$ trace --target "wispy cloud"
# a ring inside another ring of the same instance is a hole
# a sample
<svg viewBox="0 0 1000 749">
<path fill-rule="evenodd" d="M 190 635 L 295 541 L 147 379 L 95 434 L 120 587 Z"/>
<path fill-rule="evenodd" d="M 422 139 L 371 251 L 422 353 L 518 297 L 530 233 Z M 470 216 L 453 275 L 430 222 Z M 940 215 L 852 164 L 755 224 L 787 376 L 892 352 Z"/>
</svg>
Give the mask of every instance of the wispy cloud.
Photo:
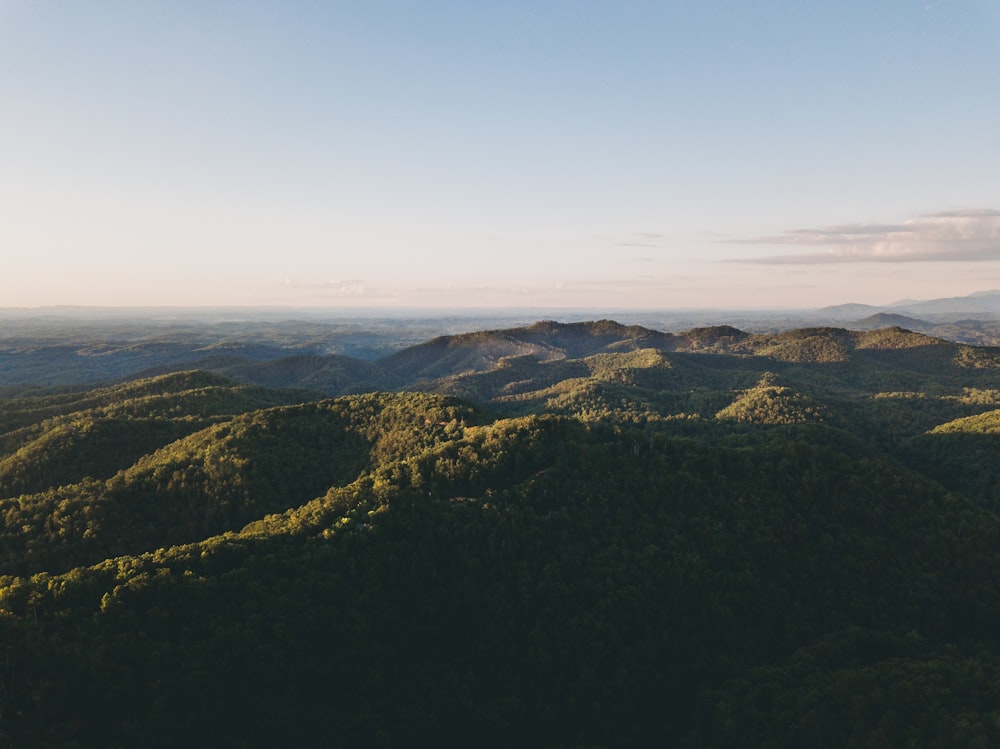
<svg viewBox="0 0 1000 749">
<path fill-rule="evenodd" d="M 377 291 L 367 285 L 363 280 L 331 280 L 315 282 L 301 283 L 294 279 L 288 279 L 284 282 L 286 287 L 300 289 L 318 290 L 323 291 L 326 295 L 352 297 L 362 297 L 377 296 Z"/>
<path fill-rule="evenodd" d="M 900 224 L 850 224 L 811 229 L 792 230 L 776 236 L 729 240 L 729 243 L 824 248 L 820 251 L 765 256 L 731 261 L 778 265 L 872 262 L 893 263 L 947 261 L 974 262 L 1000 259 L 1000 209 L 969 209 L 930 213 Z"/>
<path fill-rule="evenodd" d="M 662 233 L 648 232 L 634 232 L 628 239 L 616 243 L 616 246 L 623 247 L 659 247 L 664 236 Z"/>
</svg>

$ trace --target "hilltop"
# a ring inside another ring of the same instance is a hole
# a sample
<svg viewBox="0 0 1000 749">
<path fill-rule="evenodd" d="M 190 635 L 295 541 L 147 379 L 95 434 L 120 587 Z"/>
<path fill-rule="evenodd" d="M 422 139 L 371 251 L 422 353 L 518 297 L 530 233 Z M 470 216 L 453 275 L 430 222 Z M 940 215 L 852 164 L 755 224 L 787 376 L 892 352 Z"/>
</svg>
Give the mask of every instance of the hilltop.
<svg viewBox="0 0 1000 749">
<path fill-rule="evenodd" d="M 669 350 L 671 337 L 680 338 L 691 331 L 730 328 L 752 334 L 776 334 L 801 329 L 837 328 L 862 331 L 896 326 L 952 342 L 988 346 L 1000 345 L 1000 293 L 991 291 L 952 299 L 902 302 L 887 306 L 847 305 L 810 310 L 766 311 L 759 310 L 617 311 L 603 334 L 590 311 L 559 311 L 560 323 L 534 323 L 552 314 L 552 310 L 438 311 L 403 313 L 297 309 L 78 309 L 0 310 L 0 395 L 49 388 L 96 386 L 130 378 L 195 369 L 214 371 L 247 383 L 270 384 L 284 381 L 284 369 L 301 372 L 297 376 L 306 386 L 331 395 L 355 392 L 367 382 L 388 390 L 419 378 L 407 365 L 418 367 L 428 352 L 457 338 L 491 335 L 480 343 L 479 361 L 467 348 L 456 352 L 444 369 L 483 369 L 501 358 L 518 355 L 578 357 L 601 352 L 601 346 L 634 339 L 629 345 Z M 438 378 L 445 370 L 424 372 L 423 378 Z M 386 364 L 382 373 L 361 363 Z M 571 325 L 553 340 L 558 325 Z M 502 342 L 496 334 L 509 331 L 511 338 Z M 585 349 L 572 348 L 574 335 Z"/>
<path fill-rule="evenodd" d="M 1000 586 L 990 571 L 1000 566 L 1000 471 L 994 459 L 1000 420 L 1000 350 L 956 343 L 896 327 L 863 331 L 829 326 L 756 333 L 721 324 L 670 333 L 604 321 L 529 325 L 440 336 L 367 361 L 335 354 L 300 354 L 254 362 L 212 357 L 213 371 L 168 372 L 96 387 L 40 389 L 0 398 L 0 634 L 9 658 L 0 673 L 0 747 L 350 745 L 718 747 L 885 745 L 989 745 L 1000 740 L 994 715 L 1000 712 Z"/>
</svg>

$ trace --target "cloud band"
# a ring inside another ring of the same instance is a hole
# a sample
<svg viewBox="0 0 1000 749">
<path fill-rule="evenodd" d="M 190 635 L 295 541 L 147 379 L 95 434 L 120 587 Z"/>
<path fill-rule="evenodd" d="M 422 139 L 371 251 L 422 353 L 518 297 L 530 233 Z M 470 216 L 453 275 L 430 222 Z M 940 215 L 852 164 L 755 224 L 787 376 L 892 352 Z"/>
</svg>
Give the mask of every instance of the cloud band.
<svg viewBox="0 0 1000 749">
<path fill-rule="evenodd" d="M 816 264 L 873 262 L 892 263 L 915 262 L 978 262 L 1000 259 L 1000 211 L 992 209 L 969 209 L 930 213 L 900 224 L 851 224 L 811 229 L 792 230 L 776 236 L 734 240 L 739 244 L 772 245 L 823 248 L 823 251 L 773 255 L 734 261 L 761 264 Z"/>
</svg>

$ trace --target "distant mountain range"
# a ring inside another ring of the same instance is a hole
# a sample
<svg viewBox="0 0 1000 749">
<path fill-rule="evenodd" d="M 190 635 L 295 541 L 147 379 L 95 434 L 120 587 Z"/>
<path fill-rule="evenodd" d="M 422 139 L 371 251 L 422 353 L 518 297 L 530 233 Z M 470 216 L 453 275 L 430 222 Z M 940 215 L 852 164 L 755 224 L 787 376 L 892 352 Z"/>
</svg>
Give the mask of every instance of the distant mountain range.
<svg viewBox="0 0 1000 749">
<path fill-rule="evenodd" d="M 247 385 L 302 389 L 323 397 L 373 391 L 432 390 L 501 404 L 511 394 L 525 390 L 518 382 L 557 382 L 568 377 L 593 375 L 595 369 L 606 369 L 611 357 L 631 356 L 633 360 L 680 356 L 672 366 L 705 361 L 703 354 L 794 364 L 850 362 L 862 369 L 868 351 L 897 351 L 897 357 L 908 361 L 916 354 L 924 367 L 942 356 L 946 360 L 994 356 L 992 348 L 974 348 L 934 335 L 944 327 L 902 315 L 879 313 L 854 322 L 852 328 L 821 326 L 773 332 L 751 333 L 729 325 L 706 326 L 673 333 L 607 320 L 568 323 L 541 321 L 530 325 L 439 336 L 371 360 L 335 353 L 317 353 L 314 346 L 299 347 L 291 333 L 284 346 L 244 345 L 204 346 L 198 341 L 169 340 L 106 342 L 65 341 L 0 348 L 0 385 L 14 393 L 20 388 L 92 386 L 138 376 L 146 377 L 195 369 L 221 375 Z"/>
<path fill-rule="evenodd" d="M 424 312 L 422 317 L 345 317 L 342 312 L 309 310 L 174 310 L 131 310 L 131 318 L 121 310 L 81 309 L 0 310 L 0 394 L 14 389 L 90 385 L 190 369 L 204 369 L 251 384 L 307 388 L 330 396 L 366 389 L 395 390 L 420 381 L 496 369 L 500 361 L 524 357 L 542 361 L 642 349 L 670 352 L 731 349 L 742 356 L 772 344 L 778 334 L 795 330 L 822 328 L 844 332 L 896 328 L 955 343 L 1000 347 L 1000 291 L 985 291 L 967 296 L 920 301 L 904 300 L 885 306 L 849 304 L 802 311 L 701 311 L 623 312 L 615 323 L 560 310 L 560 321 L 532 322 L 526 310 L 440 314 Z"/>
<path fill-rule="evenodd" d="M 877 314 L 900 314 L 933 323 L 952 323 L 958 320 L 1000 321 L 1000 290 L 983 290 L 963 296 L 919 300 L 904 299 L 885 305 L 848 303 L 816 308 L 786 309 L 665 309 L 660 310 L 541 308 L 428 309 L 251 307 L 243 308 L 130 308 L 58 306 L 31 308 L 0 307 L 1 337 L 4 333 L 24 330 L 53 332 L 61 329 L 68 320 L 86 324 L 97 322 L 123 332 L 141 322 L 147 328 L 168 331 L 179 326 L 210 325 L 215 332 L 232 334 L 248 323 L 274 331 L 293 321 L 313 326 L 314 332 L 329 324 L 349 326 L 360 334 L 359 325 L 368 331 L 389 332 L 404 322 L 409 329 L 418 327 L 425 332 L 436 330 L 452 333 L 498 326 L 490 323 L 502 321 L 509 325 L 521 325 L 533 320 L 555 317 L 565 321 L 581 321 L 603 317 L 671 330 L 716 323 L 725 318 L 732 323 L 756 328 L 758 324 L 780 324 L 785 328 L 801 327 L 806 323 L 846 323 Z"/>
<path fill-rule="evenodd" d="M 964 320 L 997 321 L 1000 317 L 1000 290 L 991 290 L 978 292 L 966 296 L 942 298 L 927 300 L 901 300 L 888 305 L 878 306 L 859 304 L 843 304 L 821 308 L 816 312 L 819 317 L 827 317 L 831 320 L 848 321 L 877 314 L 900 314 L 936 323 L 944 323 Z"/>
</svg>

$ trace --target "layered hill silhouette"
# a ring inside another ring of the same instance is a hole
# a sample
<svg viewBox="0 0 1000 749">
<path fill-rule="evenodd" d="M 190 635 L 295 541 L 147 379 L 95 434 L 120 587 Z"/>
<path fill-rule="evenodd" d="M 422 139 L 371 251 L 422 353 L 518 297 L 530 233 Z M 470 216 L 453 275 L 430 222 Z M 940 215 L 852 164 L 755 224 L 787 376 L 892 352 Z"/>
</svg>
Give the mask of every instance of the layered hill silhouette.
<svg viewBox="0 0 1000 749">
<path fill-rule="evenodd" d="M 372 361 L 314 353 L 250 362 L 229 355 L 203 360 L 213 371 L 168 372 L 96 387 L 37 389 L 0 400 L 0 747 L 174 746 L 535 746 L 539 747 L 988 746 L 1000 742 L 1000 497 L 996 450 L 1000 424 L 1000 353 L 890 326 L 869 331 L 817 327 L 764 335 L 716 325 L 673 334 L 602 321 L 534 325 L 435 338 Z"/>
<path fill-rule="evenodd" d="M 896 327 L 923 333 L 929 333 L 935 329 L 935 325 L 922 320 L 901 314 L 880 312 L 863 318 L 852 323 L 852 328 L 866 330 L 874 330 L 892 327 Z"/>
<path fill-rule="evenodd" d="M 143 335 L 140 329 L 102 328 L 97 322 L 80 332 L 69 326 L 60 338 L 57 329 L 36 340 L 17 335 L 0 339 L 0 394 L 19 395 L 58 389 L 95 387 L 129 379 L 190 370 L 215 372 L 243 383 L 275 387 L 304 387 L 330 396 L 375 389 L 388 390 L 407 388 L 418 382 L 472 372 L 489 372 L 511 357 L 530 357 L 536 360 L 578 359 L 601 353 L 623 353 L 639 349 L 685 353 L 706 352 L 771 356 L 797 361 L 847 357 L 847 352 L 867 347 L 864 336 L 880 330 L 912 329 L 943 341 L 981 345 L 1000 342 L 994 323 L 971 320 L 960 323 L 928 323 L 896 314 L 884 313 L 840 327 L 799 328 L 782 332 L 750 333 L 723 324 L 671 333 L 608 321 L 577 323 L 540 322 L 529 326 L 443 336 L 405 347 L 416 331 L 403 326 L 396 332 L 366 333 L 342 326 L 299 323 L 265 326 L 256 342 L 248 331 L 212 344 L 211 327 L 185 326 L 167 333 Z M 904 345 L 897 339 L 890 347 Z"/>
<path fill-rule="evenodd" d="M 488 371 L 496 368 L 502 359 L 519 356 L 528 356 L 540 360 L 579 358 L 599 353 L 619 352 L 645 348 L 673 350 L 676 337 L 637 326 L 626 326 L 608 320 L 591 323 L 562 324 L 545 320 L 528 327 L 439 337 L 424 344 L 409 348 L 380 360 L 380 364 L 406 381 L 429 379 L 470 371 Z"/>
</svg>

